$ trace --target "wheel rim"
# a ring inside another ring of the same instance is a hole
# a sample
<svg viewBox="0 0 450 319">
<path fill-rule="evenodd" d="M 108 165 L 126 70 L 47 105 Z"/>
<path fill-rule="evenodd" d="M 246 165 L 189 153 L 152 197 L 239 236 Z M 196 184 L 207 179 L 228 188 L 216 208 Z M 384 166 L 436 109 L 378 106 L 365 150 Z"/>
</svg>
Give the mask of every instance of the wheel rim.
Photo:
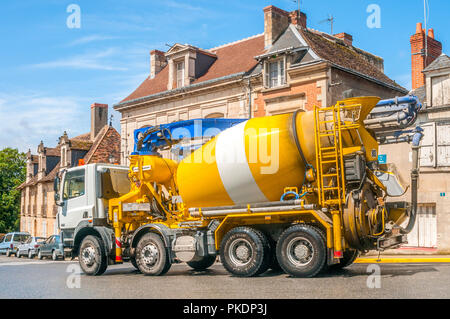
<svg viewBox="0 0 450 319">
<path fill-rule="evenodd" d="M 229 251 L 229 257 L 233 263 L 237 265 L 238 266 L 243 266 L 247 265 L 251 261 L 253 254 L 253 249 L 249 241 L 245 239 L 236 239 L 230 244 Z"/>
<path fill-rule="evenodd" d="M 145 246 L 142 250 L 141 255 L 141 259 L 145 265 L 149 267 L 153 267 L 158 262 L 159 258 L 159 253 L 158 249 L 156 245 L 152 243 L 150 243 Z"/>
<path fill-rule="evenodd" d="M 94 247 L 90 246 L 88 246 L 84 248 L 81 254 L 81 258 L 83 263 L 88 266 L 92 266 L 95 262 L 95 251 Z"/>
<path fill-rule="evenodd" d="M 289 261 L 296 266 L 305 266 L 309 264 L 312 260 L 314 256 L 314 249 L 310 241 L 303 237 L 296 237 L 291 239 L 287 245 L 286 252 L 287 250 L 287 256 Z"/>
<path fill-rule="evenodd" d="M 28 257 L 31 258 L 32 254 L 31 255 L 31 251 L 28 252 Z"/>
</svg>

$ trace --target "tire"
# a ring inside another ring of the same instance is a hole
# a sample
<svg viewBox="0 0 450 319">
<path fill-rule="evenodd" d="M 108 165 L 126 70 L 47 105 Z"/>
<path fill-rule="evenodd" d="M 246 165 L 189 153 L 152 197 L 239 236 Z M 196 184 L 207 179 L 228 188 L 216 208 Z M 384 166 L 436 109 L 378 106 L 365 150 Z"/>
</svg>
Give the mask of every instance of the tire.
<svg viewBox="0 0 450 319">
<path fill-rule="evenodd" d="M 37 255 L 39 260 L 42 260 L 43 258 L 43 256 L 40 250 L 39 250 Z"/>
<path fill-rule="evenodd" d="M 17 258 L 21 258 L 21 256 L 19 251 L 18 249 L 15 255 Z"/>
<path fill-rule="evenodd" d="M 287 273 L 294 277 L 313 277 L 319 273 L 326 265 L 326 261 L 327 251 L 325 241 L 320 230 L 313 226 L 307 225 L 294 225 L 285 230 L 281 235 L 278 241 L 276 249 L 277 258 L 282 269 Z"/>
<path fill-rule="evenodd" d="M 243 277 L 249 277 L 256 276 L 266 271 L 269 267 L 271 257 L 270 250 L 270 245 L 267 238 L 261 231 L 248 227 L 236 227 L 229 231 L 224 237 L 221 243 L 220 252 L 220 260 L 227 271 L 236 276 Z"/>
<path fill-rule="evenodd" d="M 135 257 L 130 257 L 130 261 L 133 266 L 138 270 L 139 270 L 139 268 L 136 261 Z"/>
<path fill-rule="evenodd" d="M 277 271 L 281 271 L 282 269 L 277 259 L 276 252 L 276 246 L 277 242 L 272 239 L 272 238 L 268 236 L 271 250 L 271 257 L 269 265 L 269 269 L 270 269 L 277 272 Z"/>
<path fill-rule="evenodd" d="M 6 253 L 6 257 L 10 257 L 11 256 L 11 252 L 10 249 L 7 249 Z"/>
<path fill-rule="evenodd" d="M 359 255 L 359 251 L 357 250 L 352 250 L 348 249 L 343 252 L 343 258 L 341 258 L 339 263 L 328 266 L 328 270 L 334 271 L 342 269 L 351 265 L 356 259 Z"/>
<path fill-rule="evenodd" d="M 29 259 L 33 259 L 34 257 L 34 256 L 31 252 L 31 250 L 29 250 L 28 253 L 28 257 Z"/>
<path fill-rule="evenodd" d="M 136 250 L 136 255 L 135 259 L 139 270 L 145 275 L 159 276 L 164 274 L 170 269 L 171 265 L 168 250 L 163 241 L 160 235 L 150 232 L 143 235 L 140 239 L 137 245 Z"/>
<path fill-rule="evenodd" d="M 52 253 L 52 260 L 54 261 L 58 260 L 58 257 L 56 253 L 56 250 L 53 250 Z"/>
<path fill-rule="evenodd" d="M 216 260 L 216 256 L 209 255 L 204 257 L 200 260 L 196 261 L 187 262 L 188 266 L 197 271 L 201 271 L 205 270 L 214 264 L 215 260 Z"/>
<path fill-rule="evenodd" d="M 107 261 L 107 257 L 104 252 L 104 245 L 101 239 L 95 236 L 89 235 L 84 238 L 80 246 L 79 253 L 78 257 L 80 266 L 85 274 L 92 276 L 98 276 L 102 274 L 106 271 L 108 265 Z"/>
</svg>

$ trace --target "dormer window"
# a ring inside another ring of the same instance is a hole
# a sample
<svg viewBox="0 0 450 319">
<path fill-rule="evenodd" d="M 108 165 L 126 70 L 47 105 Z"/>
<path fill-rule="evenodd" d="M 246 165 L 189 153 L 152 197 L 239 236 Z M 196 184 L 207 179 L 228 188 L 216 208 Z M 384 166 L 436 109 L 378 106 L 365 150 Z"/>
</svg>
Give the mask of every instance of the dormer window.
<svg viewBox="0 0 450 319">
<path fill-rule="evenodd" d="M 185 72 L 185 65 L 184 61 L 182 61 L 176 63 L 176 80 L 177 88 L 183 87 L 184 86 Z"/>
<path fill-rule="evenodd" d="M 274 60 L 270 60 L 265 62 L 265 86 L 269 88 L 273 88 L 285 85 L 286 83 L 285 57 Z"/>
</svg>

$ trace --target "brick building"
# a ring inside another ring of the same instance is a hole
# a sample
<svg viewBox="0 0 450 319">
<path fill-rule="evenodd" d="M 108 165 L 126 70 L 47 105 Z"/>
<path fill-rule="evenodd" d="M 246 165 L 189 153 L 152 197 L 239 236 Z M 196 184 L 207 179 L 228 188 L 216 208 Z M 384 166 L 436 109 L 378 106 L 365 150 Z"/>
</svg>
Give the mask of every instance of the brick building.
<svg viewBox="0 0 450 319">
<path fill-rule="evenodd" d="M 353 37 L 349 34 L 343 33 L 332 35 L 308 28 L 306 15 L 297 11 L 287 12 L 274 6 L 268 6 L 263 9 L 264 19 L 264 32 L 254 36 L 207 50 L 190 45 L 175 44 L 166 52 L 154 50 L 150 52 L 150 74 L 136 90 L 113 107 L 122 114 L 121 125 L 121 164 L 127 164 L 127 156 L 133 149 L 133 131 L 138 128 L 188 119 L 220 117 L 231 118 L 244 118 L 291 112 L 298 108 L 309 110 L 315 105 L 323 106 L 332 104 L 346 97 L 365 95 L 372 95 L 388 98 L 405 95 L 407 91 L 384 74 L 384 63 L 383 59 L 353 45 Z"/>
<path fill-rule="evenodd" d="M 20 230 L 28 232 L 35 236 L 47 237 L 57 233 L 56 217 L 57 209 L 54 200 L 53 182 L 60 169 L 68 168 L 82 164 L 97 163 L 117 163 L 120 158 L 120 135 L 112 126 L 108 125 L 108 105 L 95 103 L 91 105 L 91 132 L 71 138 L 65 132 L 59 139 L 59 144 L 55 148 L 45 146 L 43 142 L 39 144 L 36 155 L 29 150 L 27 154 L 26 181 L 18 187 L 21 191 L 21 201 Z"/>
</svg>

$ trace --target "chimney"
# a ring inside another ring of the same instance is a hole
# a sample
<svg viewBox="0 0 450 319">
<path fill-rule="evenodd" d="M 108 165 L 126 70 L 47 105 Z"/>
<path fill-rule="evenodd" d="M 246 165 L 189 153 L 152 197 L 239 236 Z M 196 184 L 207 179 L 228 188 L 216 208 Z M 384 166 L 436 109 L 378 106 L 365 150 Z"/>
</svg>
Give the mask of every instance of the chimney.
<svg viewBox="0 0 450 319">
<path fill-rule="evenodd" d="M 91 126 L 90 137 L 91 141 L 93 141 L 102 128 L 106 125 L 107 125 L 108 111 L 108 104 L 93 103 L 91 106 Z"/>
<path fill-rule="evenodd" d="M 410 37 L 411 50 L 412 70 L 412 90 L 416 89 L 425 85 L 425 75 L 421 72 L 437 58 L 442 54 L 442 43 L 434 39 L 434 30 L 429 28 L 428 32 L 422 28 L 422 23 L 417 23 L 416 28 L 416 33 Z M 427 58 L 425 58 L 425 48 L 427 45 Z M 426 33 L 427 35 L 427 42 L 425 39 Z"/>
<path fill-rule="evenodd" d="M 290 21 L 289 17 L 289 13 L 272 5 L 263 8 L 264 14 L 264 26 L 265 48 L 270 47 L 278 38 L 282 33 L 289 25 Z"/>
<path fill-rule="evenodd" d="M 289 15 L 290 23 L 300 26 L 305 29 L 306 29 L 307 25 L 307 17 L 305 13 L 301 12 L 300 11 L 300 15 L 298 10 L 296 10 L 289 13 Z"/>
<path fill-rule="evenodd" d="M 344 32 L 343 33 L 335 34 L 334 37 L 338 38 L 344 41 L 347 45 L 352 46 L 353 39 L 352 35 L 348 34 Z"/>
<path fill-rule="evenodd" d="M 153 78 L 167 65 L 167 61 L 164 52 L 157 50 L 152 50 L 150 53 L 150 66 L 151 64 L 150 71 L 150 77 Z"/>
</svg>

